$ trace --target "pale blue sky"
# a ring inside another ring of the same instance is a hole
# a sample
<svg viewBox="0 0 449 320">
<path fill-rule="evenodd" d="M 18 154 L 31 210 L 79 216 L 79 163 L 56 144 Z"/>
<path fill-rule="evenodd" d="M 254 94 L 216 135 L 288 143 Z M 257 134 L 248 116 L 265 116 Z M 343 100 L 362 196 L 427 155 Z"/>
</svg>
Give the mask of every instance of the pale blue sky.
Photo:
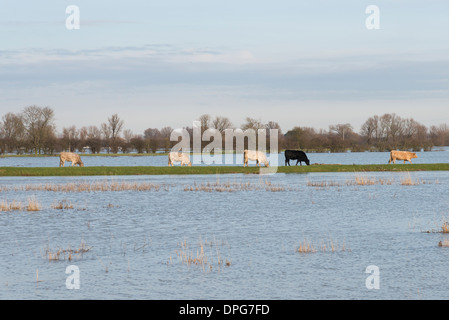
<svg viewBox="0 0 449 320">
<path fill-rule="evenodd" d="M 296 125 L 327 129 L 330 124 L 351 122 L 356 130 L 371 115 L 395 112 L 402 117 L 412 117 L 426 125 L 449 123 L 449 4 L 448 0 L 406 1 L 315 0 L 305 1 L 202 1 L 92 1 L 78 0 L 18 1 L 2 0 L 0 4 L 0 116 L 10 111 L 17 112 L 29 105 L 49 106 L 55 109 L 58 128 L 71 125 L 98 125 L 114 112 L 124 119 L 126 128 L 140 134 L 148 127 L 170 126 L 174 128 L 188 126 L 203 113 L 226 116 L 238 127 L 246 117 L 279 122 L 284 132 Z M 76 5 L 80 8 L 81 30 L 66 30 L 67 5 Z M 367 5 L 377 5 L 380 10 L 380 30 L 368 30 L 365 26 Z"/>
</svg>

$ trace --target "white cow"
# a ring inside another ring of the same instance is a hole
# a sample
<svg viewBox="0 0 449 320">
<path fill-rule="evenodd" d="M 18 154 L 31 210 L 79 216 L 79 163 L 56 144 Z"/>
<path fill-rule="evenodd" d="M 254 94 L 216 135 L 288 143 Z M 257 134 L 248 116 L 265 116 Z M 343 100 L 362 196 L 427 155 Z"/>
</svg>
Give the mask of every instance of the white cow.
<svg viewBox="0 0 449 320">
<path fill-rule="evenodd" d="M 260 166 L 260 163 L 265 163 L 263 164 L 267 167 L 269 167 L 269 163 L 264 152 L 260 151 L 246 150 L 244 150 L 244 168 L 246 164 L 247 166 L 248 164 L 248 160 L 255 160 L 257 165 Z"/>
<path fill-rule="evenodd" d="M 169 152 L 168 159 L 168 164 L 169 166 L 173 166 L 174 164 L 174 162 L 181 162 L 181 166 L 186 165 L 191 166 L 191 162 L 188 154 L 179 152 Z"/>
</svg>

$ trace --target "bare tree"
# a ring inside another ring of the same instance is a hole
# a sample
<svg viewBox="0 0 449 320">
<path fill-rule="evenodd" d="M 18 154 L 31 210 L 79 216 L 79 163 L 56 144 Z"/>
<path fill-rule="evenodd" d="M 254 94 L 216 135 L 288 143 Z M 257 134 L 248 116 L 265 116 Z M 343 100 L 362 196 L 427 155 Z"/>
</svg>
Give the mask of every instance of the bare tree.
<svg viewBox="0 0 449 320">
<path fill-rule="evenodd" d="M 90 149 L 92 153 L 98 153 L 101 151 L 102 143 L 102 130 L 95 126 L 89 126 L 87 129 L 86 144 Z"/>
<path fill-rule="evenodd" d="M 231 122 L 227 117 L 217 116 L 212 122 L 212 127 L 222 133 L 224 132 L 224 130 L 232 128 L 232 126 L 233 126 Z"/>
<path fill-rule="evenodd" d="M 124 125 L 124 121 L 120 119 L 118 115 L 117 114 L 113 114 L 112 116 L 108 118 L 108 123 L 103 123 L 102 126 L 102 130 L 105 136 L 106 141 L 108 144 L 108 151 L 109 153 L 109 147 L 113 153 L 117 153 L 120 145 L 121 139 L 119 139 L 120 132 L 122 131 Z"/>
<path fill-rule="evenodd" d="M 199 119 L 201 127 L 201 133 L 202 133 L 211 127 L 211 116 L 208 114 L 202 114 Z"/>
<path fill-rule="evenodd" d="M 246 119 L 246 123 L 244 123 L 241 127 L 242 130 L 252 129 L 256 131 L 256 134 L 258 129 L 264 129 L 265 127 L 265 125 L 259 120 L 253 118 L 247 117 Z"/>
<path fill-rule="evenodd" d="M 79 132 L 77 131 L 75 126 L 74 125 L 72 126 L 63 128 L 62 139 L 63 144 L 63 148 L 71 152 L 75 151 L 77 142 L 78 142 L 78 134 Z"/>
<path fill-rule="evenodd" d="M 51 108 L 47 107 L 30 106 L 26 107 L 22 113 L 22 119 L 27 136 L 32 148 L 34 149 L 35 154 L 40 154 L 44 146 L 48 140 L 54 136 L 55 125 L 54 124 L 54 112 Z"/>
<path fill-rule="evenodd" d="M 163 147 L 164 148 L 167 153 L 171 147 L 173 143 L 170 140 L 170 136 L 173 130 L 170 126 L 168 126 L 161 129 L 160 132 L 162 143 L 161 147 Z"/>
<path fill-rule="evenodd" d="M 5 144 L 5 148 L 7 152 L 13 152 L 15 149 L 17 153 L 18 152 L 25 138 L 25 130 L 21 116 L 13 113 L 9 112 L 2 117 L 1 134 L 3 138 Z"/>
<path fill-rule="evenodd" d="M 152 152 L 152 153 L 156 153 L 158 149 L 162 146 L 162 139 L 161 132 L 156 128 L 149 128 L 144 131 L 144 139 L 146 143 L 147 149 L 147 153 Z"/>
<path fill-rule="evenodd" d="M 447 124 L 442 124 L 438 126 L 432 126 L 431 125 L 429 134 L 432 141 L 434 145 L 439 146 L 445 146 L 449 145 L 449 125 Z"/>
<path fill-rule="evenodd" d="M 351 133 L 353 132 L 353 127 L 348 123 L 344 124 L 340 124 L 334 125 L 329 126 L 329 130 L 330 132 L 334 132 L 344 141 L 346 136 Z"/>
</svg>

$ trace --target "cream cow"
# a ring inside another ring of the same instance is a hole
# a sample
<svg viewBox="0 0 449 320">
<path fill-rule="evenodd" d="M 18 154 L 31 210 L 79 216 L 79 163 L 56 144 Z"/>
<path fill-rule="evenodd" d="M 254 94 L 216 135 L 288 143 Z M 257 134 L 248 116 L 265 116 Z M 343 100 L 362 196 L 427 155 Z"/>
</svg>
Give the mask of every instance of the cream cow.
<svg viewBox="0 0 449 320">
<path fill-rule="evenodd" d="M 269 167 L 269 163 L 264 152 L 260 151 L 248 150 L 244 150 L 244 168 L 246 164 L 247 167 L 248 165 L 248 160 L 255 160 L 257 165 L 260 166 L 260 163 L 265 163 L 263 164 L 267 167 Z"/>
<path fill-rule="evenodd" d="M 84 167 L 84 165 L 79 155 L 75 153 L 69 152 L 61 152 L 60 155 L 60 163 L 59 167 L 64 166 L 66 160 L 67 161 L 72 163 L 71 166 L 77 165 L 77 163 L 80 167 Z"/>
<path fill-rule="evenodd" d="M 188 154 L 179 152 L 169 152 L 168 159 L 168 164 L 169 166 L 173 166 L 174 164 L 174 162 L 181 162 L 181 166 L 186 165 L 191 166 L 191 162 Z"/>
<path fill-rule="evenodd" d="M 388 163 L 390 164 L 392 161 L 395 165 L 395 161 L 398 160 L 403 160 L 404 162 L 408 161 L 411 163 L 412 163 L 411 159 L 416 158 L 417 158 L 416 152 L 415 154 L 414 152 L 402 151 L 392 150 L 390 153 L 390 158 Z"/>
</svg>

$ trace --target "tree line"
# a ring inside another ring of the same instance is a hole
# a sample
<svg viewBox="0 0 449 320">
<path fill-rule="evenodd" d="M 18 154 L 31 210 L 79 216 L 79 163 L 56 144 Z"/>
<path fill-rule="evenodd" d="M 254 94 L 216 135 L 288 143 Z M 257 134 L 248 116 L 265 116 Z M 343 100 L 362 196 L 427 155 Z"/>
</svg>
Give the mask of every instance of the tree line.
<svg viewBox="0 0 449 320">
<path fill-rule="evenodd" d="M 302 126 L 296 126 L 283 133 L 278 123 L 273 121 L 266 123 L 248 116 L 240 127 L 235 127 L 227 117 L 204 114 L 197 119 L 200 125 L 201 134 L 210 129 L 214 129 L 222 134 L 223 149 L 225 145 L 225 129 L 255 129 L 267 129 L 267 150 L 270 144 L 269 129 L 278 129 L 278 150 L 289 149 L 299 149 L 309 152 L 379 151 L 388 151 L 393 149 L 418 151 L 423 150 L 428 151 L 435 146 L 449 146 L 449 126 L 445 124 L 427 127 L 411 118 L 403 118 L 393 113 L 391 114 L 375 115 L 367 119 L 357 132 L 350 123 L 330 125 L 328 130 Z M 31 154 L 54 154 L 63 151 L 98 153 L 105 152 L 110 153 L 129 152 L 146 153 L 167 152 L 178 142 L 169 140 L 173 129 L 169 126 L 161 128 L 149 128 L 140 134 L 135 134 L 129 129 L 125 129 L 125 122 L 116 114 L 111 115 L 107 120 L 99 125 L 84 126 L 78 129 L 75 125 L 63 128 L 61 132 L 57 132 L 56 127 L 54 110 L 49 107 L 41 107 L 33 105 L 25 108 L 19 113 L 10 112 L 3 115 L 0 122 L 0 153 Z M 183 128 L 192 136 L 193 132 L 192 126 Z M 204 148 L 211 141 L 202 141 L 200 146 Z"/>
</svg>

